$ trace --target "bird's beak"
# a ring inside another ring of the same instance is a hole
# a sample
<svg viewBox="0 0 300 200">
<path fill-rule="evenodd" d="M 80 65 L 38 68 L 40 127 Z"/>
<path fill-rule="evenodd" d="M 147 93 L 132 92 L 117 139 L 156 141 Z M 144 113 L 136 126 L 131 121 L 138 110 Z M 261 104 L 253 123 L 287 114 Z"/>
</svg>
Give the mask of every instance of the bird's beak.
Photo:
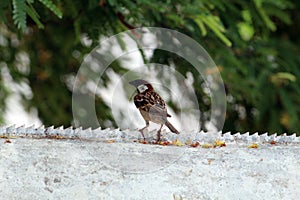
<svg viewBox="0 0 300 200">
<path fill-rule="evenodd" d="M 137 80 L 130 81 L 129 84 L 130 84 L 136 87 L 136 88 L 141 85 L 149 83 L 146 81 L 141 79 L 137 79 Z"/>
<path fill-rule="evenodd" d="M 136 80 L 132 81 L 131 81 L 128 83 L 134 86 L 137 87 Z"/>
</svg>

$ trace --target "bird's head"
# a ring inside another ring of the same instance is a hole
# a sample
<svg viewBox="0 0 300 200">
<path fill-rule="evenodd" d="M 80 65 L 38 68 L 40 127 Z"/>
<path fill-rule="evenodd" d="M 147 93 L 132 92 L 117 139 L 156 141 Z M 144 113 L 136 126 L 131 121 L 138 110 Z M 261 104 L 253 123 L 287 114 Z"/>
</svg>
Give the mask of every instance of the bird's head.
<svg viewBox="0 0 300 200">
<path fill-rule="evenodd" d="M 143 93 L 147 91 L 154 91 L 154 90 L 152 86 L 149 82 L 146 81 L 141 79 L 138 79 L 130 82 L 129 83 L 137 88 L 137 92 L 139 93 Z"/>
</svg>

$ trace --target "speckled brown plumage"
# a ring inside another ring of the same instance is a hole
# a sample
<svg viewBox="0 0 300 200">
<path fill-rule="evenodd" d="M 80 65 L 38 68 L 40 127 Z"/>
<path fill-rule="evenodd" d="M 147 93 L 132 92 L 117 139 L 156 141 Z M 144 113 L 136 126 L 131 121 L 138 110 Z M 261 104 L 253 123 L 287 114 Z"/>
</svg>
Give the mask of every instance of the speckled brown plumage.
<svg viewBox="0 0 300 200">
<path fill-rule="evenodd" d="M 156 92 L 152 91 L 145 91 L 147 92 L 137 94 L 134 98 L 134 102 L 136 106 L 140 111 L 142 115 L 146 121 L 152 121 L 159 124 L 163 124 L 167 121 L 167 117 L 168 117 L 172 116 L 167 113 L 167 111 L 166 106 L 164 101 Z"/>
<path fill-rule="evenodd" d="M 134 101 L 135 105 L 139 110 L 147 125 L 143 128 L 141 130 L 143 137 L 143 130 L 149 126 L 149 121 L 159 124 L 161 124 L 161 126 L 158 132 L 158 138 L 156 139 L 160 140 L 160 135 L 161 129 L 164 124 L 174 133 L 179 134 L 179 132 L 174 127 L 167 119 L 167 117 L 171 117 L 172 116 L 167 113 L 167 110 L 165 102 L 158 93 L 155 92 L 151 84 L 143 80 L 137 80 L 130 82 L 130 83 L 136 87 L 137 87 L 137 90 L 138 94 L 134 97 Z"/>
</svg>

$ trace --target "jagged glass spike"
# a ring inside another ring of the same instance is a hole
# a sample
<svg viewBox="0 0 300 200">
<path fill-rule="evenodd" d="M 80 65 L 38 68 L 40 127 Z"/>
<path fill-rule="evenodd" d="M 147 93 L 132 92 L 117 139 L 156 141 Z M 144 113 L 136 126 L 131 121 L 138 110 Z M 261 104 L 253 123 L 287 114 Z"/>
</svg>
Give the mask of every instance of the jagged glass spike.
<svg viewBox="0 0 300 200">
<path fill-rule="evenodd" d="M 59 127 L 58 127 L 53 130 L 53 134 L 56 135 L 62 136 L 64 133 L 64 128 L 65 127 L 61 126 Z"/>
<path fill-rule="evenodd" d="M 122 130 L 125 132 L 129 132 L 131 130 L 128 128 Z M 134 131 L 134 130 L 133 129 L 133 131 Z"/>
<path fill-rule="evenodd" d="M 109 131 L 110 135 L 120 135 L 121 131 L 120 132 L 120 128 L 116 128 L 118 129 L 113 129 Z M 162 134 L 164 130 L 165 131 L 163 128 L 162 132 Z"/>
<path fill-rule="evenodd" d="M 91 132 L 92 130 L 92 128 L 90 127 L 83 130 L 83 131 L 87 132 Z"/>
<path fill-rule="evenodd" d="M 74 136 L 76 137 L 80 137 L 81 133 L 83 128 L 81 127 L 77 127 L 74 131 Z"/>
<path fill-rule="evenodd" d="M 45 136 L 46 135 L 45 131 L 46 133 L 45 127 L 46 126 L 42 125 L 36 129 L 35 130 L 35 134 L 39 136 Z"/>
<path fill-rule="evenodd" d="M 87 139 L 92 138 L 92 129 L 90 128 L 86 128 L 88 129 L 83 130 L 79 133 L 79 137 L 82 138 L 86 138 Z"/>
<path fill-rule="evenodd" d="M 32 125 L 30 126 L 25 128 L 24 136 L 25 135 L 34 135 L 36 133 L 35 126 L 36 125 Z"/>
<path fill-rule="evenodd" d="M 124 132 L 120 130 L 120 128 L 116 129 L 115 131 L 111 132 L 110 136 L 118 139 L 124 138 L 122 139 L 130 139 L 128 138 L 132 136 L 130 135 L 129 135 Z M 164 129 L 162 134 L 166 135 L 166 131 Z"/>
<path fill-rule="evenodd" d="M 277 135 L 276 138 L 276 142 L 280 143 L 284 142 L 284 138 L 280 135 Z"/>
<path fill-rule="evenodd" d="M 290 143 L 297 142 L 297 138 L 295 133 L 291 135 L 286 135 L 285 137 L 285 141 L 286 143 Z"/>
<path fill-rule="evenodd" d="M 227 136 L 231 135 L 231 132 L 229 131 L 222 134 L 225 136 Z"/>
<path fill-rule="evenodd" d="M 295 135 L 294 142 L 299 143 L 300 143 L 300 136 L 297 137 L 296 133 L 292 134 Z"/>
<path fill-rule="evenodd" d="M 183 129 L 179 131 L 181 135 L 182 134 L 186 133 L 188 132 L 184 129 Z M 193 130 L 189 131 L 191 132 L 196 132 Z M 196 134 L 197 133 L 195 133 L 195 134 Z"/>
<path fill-rule="evenodd" d="M 241 139 L 241 136 L 240 132 L 238 132 L 233 135 L 236 140 Z"/>
<path fill-rule="evenodd" d="M 6 128 L 6 134 L 9 135 L 15 135 L 16 131 L 16 125 L 14 125 L 16 124 L 12 125 Z"/>
<path fill-rule="evenodd" d="M 107 132 L 108 132 L 112 129 L 109 128 L 107 128 L 102 131 Z"/>
<path fill-rule="evenodd" d="M 290 143 L 294 141 L 294 139 L 293 135 L 289 135 L 291 136 L 286 136 L 285 139 L 287 143 Z"/>
<path fill-rule="evenodd" d="M 0 136 L 2 136 L 6 135 L 6 131 L 7 127 L 5 126 L 1 126 L 0 129 Z"/>
<path fill-rule="evenodd" d="M 258 137 L 258 135 L 259 137 L 258 132 L 253 132 L 255 133 L 251 134 L 251 137 Z"/>
<path fill-rule="evenodd" d="M 260 135 L 261 136 L 268 136 L 268 132 L 266 132 Z"/>
<path fill-rule="evenodd" d="M 296 133 L 293 133 L 291 136 L 291 139 L 292 137 L 294 141 L 296 138 Z"/>
<path fill-rule="evenodd" d="M 101 134 L 102 132 L 100 131 L 102 131 L 101 127 L 99 127 L 97 128 L 93 130 L 92 129 L 93 134 Z"/>
<path fill-rule="evenodd" d="M 220 139 L 222 136 L 222 131 L 217 131 L 215 134 L 213 130 L 212 133 L 213 135 L 214 133 L 217 139 L 218 137 Z"/>
<path fill-rule="evenodd" d="M 241 135 L 241 139 L 244 141 L 249 141 L 250 140 L 249 133 L 250 132 L 247 132 Z"/>
<path fill-rule="evenodd" d="M 247 137 L 251 134 L 248 132 L 246 132 L 240 135 Z"/>
<path fill-rule="evenodd" d="M 45 135 L 48 136 L 52 136 L 54 131 L 54 126 L 51 126 L 45 129 Z"/>
<path fill-rule="evenodd" d="M 251 135 L 252 142 L 256 142 L 260 139 L 259 138 L 258 132 L 255 132 L 255 133 Z"/>
<path fill-rule="evenodd" d="M 259 136 L 260 142 L 268 142 L 269 141 L 269 137 L 267 132 L 265 133 L 264 133 Z"/>
<path fill-rule="evenodd" d="M 71 138 L 75 136 L 74 133 L 75 130 L 74 130 L 72 126 L 71 126 L 67 128 L 63 131 L 63 135 L 66 137 L 67 137 Z"/>
<path fill-rule="evenodd" d="M 26 130 L 25 125 L 23 125 L 16 128 L 16 135 L 25 135 Z"/>
<path fill-rule="evenodd" d="M 273 134 L 269 136 L 269 141 L 276 141 L 277 143 L 277 133 Z"/>
<path fill-rule="evenodd" d="M 101 135 L 98 136 L 110 138 L 114 138 L 114 135 L 112 130 L 110 129 L 112 128 L 107 128 L 102 130 Z"/>
<path fill-rule="evenodd" d="M 99 138 L 103 136 L 102 134 L 96 134 L 93 130 L 91 127 L 90 129 L 86 129 L 87 131 L 86 135 L 87 133 L 87 137 L 92 138 Z"/>
<path fill-rule="evenodd" d="M 119 127 L 118 129 L 110 130 L 107 135 L 111 138 L 125 138 L 127 136 L 124 132 L 120 131 Z M 162 132 L 162 134 L 166 133 L 167 132 Z M 104 135 L 106 135 L 105 133 Z"/>
<path fill-rule="evenodd" d="M 288 137 L 286 133 L 281 134 L 283 135 L 277 136 L 277 142 L 289 143 L 293 141 L 293 137 L 289 136 Z"/>
<path fill-rule="evenodd" d="M 227 141 L 233 141 L 234 140 L 234 136 L 230 133 L 232 132 L 227 132 L 223 134 L 224 139 Z"/>
<path fill-rule="evenodd" d="M 132 131 L 128 129 L 127 130 L 113 129 L 108 128 L 103 130 L 100 127 L 93 130 L 89 128 L 83 131 L 81 127 L 75 129 L 71 127 L 64 129 L 63 126 L 56 128 L 55 129 L 53 125 L 45 129 L 43 125 L 39 128 L 35 128 L 34 125 L 27 127 L 23 125 L 18 127 L 15 124 L 10 126 L 0 126 L 0 136 L 6 136 L 13 135 L 30 137 L 45 136 L 49 135 L 51 136 L 62 135 L 60 136 L 74 137 L 78 136 L 87 138 L 92 139 L 96 138 L 97 139 L 120 139 L 120 140 L 136 138 L 135 135 L 136 133 L 139 137 L 141 133 L 137 130 Z M 184 139 L 190 139 L 192 138 L 196 141 L 200 141 L 202 140 L 206 142 L 211 140 L 211 138 L 215 138 L 216 135 L 219 134 L 221 139 L 227 141 L 242 140 L 246 142 L 268 142 L 272 141 L 284 143 L 300 143 L 300 138 L 295 133 L 292 135 L 288 135 L 284 133 L 278 137 L 276 133 L 272 135 L 268 136 L 268 132 L 261 135 L 256 132 L 250 136 L 248 131 L 243 134 L 237 133 L 233 135 L 229 132 L 205 132 L 203 130 L 195 132 L 187 132 L 181 131 L 182 135 L 184 134 Z M 167 138 L 178 137 L 177 135 L 172 134 L 168 132 L 164 134 Z"/>
<path fill-rule="evenodd" d="M 191 132 L 191 134 L 195 135 L 195 138 L 198 138 L 201 133 L 200 134 L 200 129 L 199 131 Z M 182 131 L 180 131 L 180 134 L 185 134 L 186 132 L 186 130 Z"/>
</svg>

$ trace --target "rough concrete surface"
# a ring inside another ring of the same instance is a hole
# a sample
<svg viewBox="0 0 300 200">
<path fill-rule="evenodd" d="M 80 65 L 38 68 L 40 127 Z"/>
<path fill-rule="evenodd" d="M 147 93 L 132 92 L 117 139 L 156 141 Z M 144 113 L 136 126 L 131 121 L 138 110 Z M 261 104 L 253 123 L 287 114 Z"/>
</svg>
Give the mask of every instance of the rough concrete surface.
<svg viewBox="0 0 300 200">
<path fill-rule="evenodd" d="M 57 139 L 17 137 L 3 137 L 0 141 L 0 199 L 160 199 L 164 200 L 173 199 L 273 199 L 299 199 L 300 193 L 300 143 L 296 142 L 288 143 L 257 142 L 259 148 L 247 148 L 253 142 L 237 141 L 226 141 L 226 146 L 213 148 L 194 147 L 188 146 L 143 144 L 130 140 L 126 141 L 110 140 Z"/>
</svg>

